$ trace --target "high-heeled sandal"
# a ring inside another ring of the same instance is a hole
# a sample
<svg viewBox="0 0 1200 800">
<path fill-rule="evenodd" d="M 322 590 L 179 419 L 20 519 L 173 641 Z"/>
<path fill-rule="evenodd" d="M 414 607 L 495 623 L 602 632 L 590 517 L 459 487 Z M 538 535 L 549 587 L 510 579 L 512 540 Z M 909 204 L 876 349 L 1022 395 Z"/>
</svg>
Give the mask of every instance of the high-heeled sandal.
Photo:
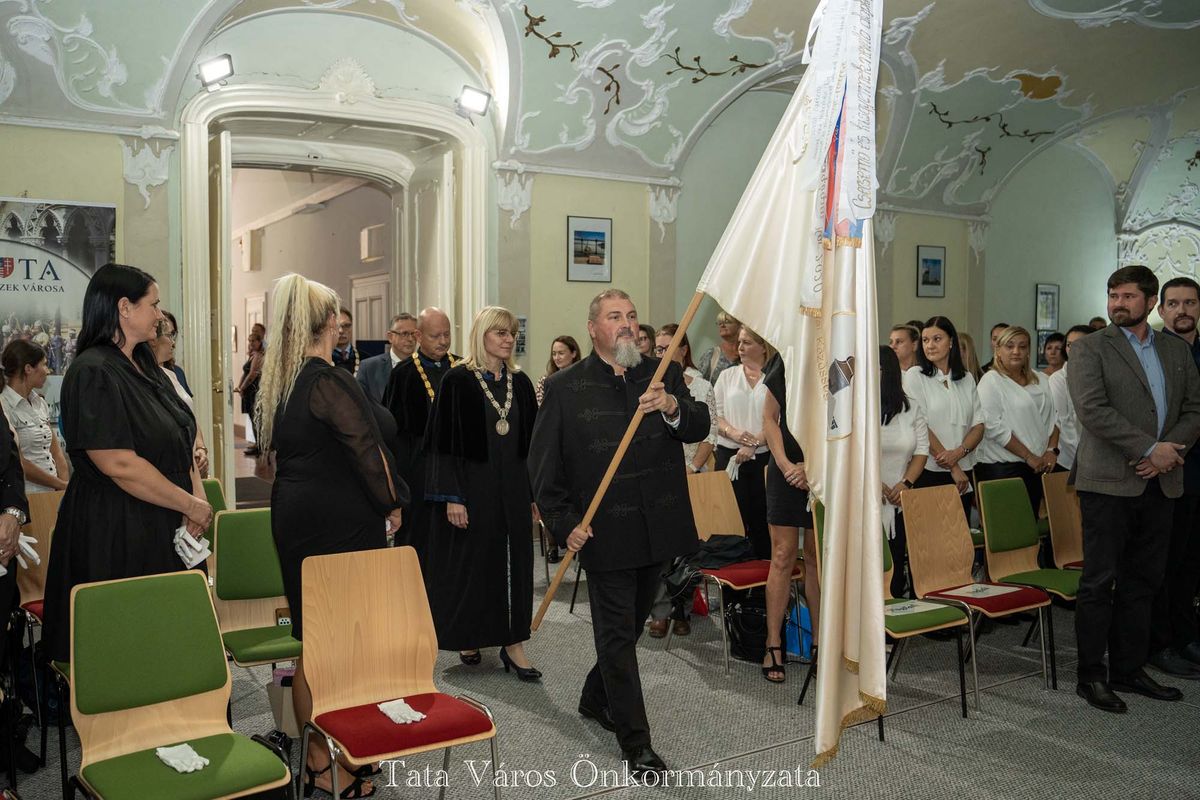
<svg viewBox="0 0 1200 800">
<path fill-rule="evenodd" d="M 506 673 L 511 669 L 515 670 L 518 678 L 524 682 L 538 682 L 543 674 L 537 669 L 530 667 L 521 667 L 515 664 L 503 646 L 500 650 L 500 659 L 504 666 Z"/>
<path fill-rule="evenodd" d="M 768 666 L 762 666 L 761 668 L 764 679 L 772 683 L 782 683 L 786 681 L 786 670 L 783 658 L 782 646 L 772 647 L 767 646 L 766 653 L 770 658 L 772 663 Z M 777 678 L 771 677 L 773 673 L 777 673 L 781 676 Z M 779 654 L 779 658 L 776 658 L 775 652 Z"/>
<path fill-rule="evenodd" d="M 460 652 L 459 655 L 461 661 L 464 665 L 473 666 L 481 664 L 481 652 L 477 650 L 472 652 Z"/>
<path fill-rule="evenodd" d="M 377 790 L 373 785 L 369 793 L 363 794 L 366 777 L 358 775 L 356 770 L 354 781 L 339 793 L 340 800 L 357 800 L 374 796 Z M 314 790 L 320 788 L 315 785 L 316 778 L 330 771 L 332 762 L 323 769 L 319 771 L 304 767 L 306 775 L 303 791 L 303 797 L 307 798 L 312 796 Z M 319 789 L 327 794 L 332 794 L 328 790 Z"/>
<path fill-rule="evenodd" d="M 373 764 L 367 764 L 351 771 L 351 774 L 359 778 L 368 779 L 382 773 L 382 768 L 378 762 Z"/>
</svg>

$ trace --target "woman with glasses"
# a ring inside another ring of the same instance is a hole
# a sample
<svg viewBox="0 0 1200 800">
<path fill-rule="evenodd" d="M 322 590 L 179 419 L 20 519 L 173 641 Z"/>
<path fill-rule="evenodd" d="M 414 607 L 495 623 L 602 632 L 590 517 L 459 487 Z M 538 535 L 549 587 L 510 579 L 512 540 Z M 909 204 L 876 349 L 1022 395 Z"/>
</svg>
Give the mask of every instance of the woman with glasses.
<svg viewBox="0 0 1200 800">
<path fill-rule="evenodd" d="M 150 344 L 156 360 L 179 398 L 194 412 L 193 398 L 185 383 L 179 378 L 183 371 L 173 362 L 178 336 L 177 322 L 170 311 L 162 311 L 164 319 L 159 323 L 157 336 Z M 204 443 L 202 433 L 197 426 L 196 440 L 193 450 L 193 459 L 202 478 L 208 477 L 209 463 L 208 451 Z"/>
<path fill-rule="evenodd" d="M 247 456 L 259 456 L 261 451 L 258 445 L 259 432 L 254 412 L 264 360 L 263 337 L 253 331 L 247 336 L 247 359 L 243 366 L 242 380 L 233 392 L 241 394 L 241 412 L 250 416 L 255 443 L 244 451 Z"/>
<path fill-rule="evenodd" d="M 722 311 L 717 315 L 716 322 L 719 339 L 718 344 L 705 351 L 701 356 L 698 363 L 698 369 L 702 376 L 715 386 L 719 375 L 727 368 L 738 363 L 738 335 L 742 323 L 726 312 Z"/>
</svg>

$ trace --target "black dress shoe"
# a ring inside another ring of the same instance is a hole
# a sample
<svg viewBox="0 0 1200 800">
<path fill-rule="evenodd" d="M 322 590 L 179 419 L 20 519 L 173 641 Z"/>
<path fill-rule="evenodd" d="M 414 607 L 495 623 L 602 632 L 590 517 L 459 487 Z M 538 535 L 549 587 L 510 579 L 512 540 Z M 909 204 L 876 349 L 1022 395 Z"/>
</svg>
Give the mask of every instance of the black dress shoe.
<svg viewBox="0 0 1200 800">
<path fill-rule="evenodd" d="M 552 564 L 556 564 L 562 561 L 563 556 L 560 550 L 556 547 L 547 552 L 546 559 L 547 563 Z"/>
<path fill-rule="evenodd" d="M 1153 699 L 1165 701 L 1177 701 L 1182 699 L 1183 695 L 1180 690 L 1159 684 L 1147 675 L 1144 670 L 1140 669 L 1128 676 L 1111 676 L 1109 682 L 1113 690 L 1118 692 L 1139 694 Z"/>
<path fill-rule="evenodd" d="M 663 760 L 648 746 L 627 750 L 622 749 L 622 758 L 627 762 L 630 775 L 638 779 L 650 772 L 659 773 L 665 772 L 668 768 Z"/>
<path fill-rule="evenodd" d="M 1178 651 L 1182 657 L 1196 664 L 1200 664 L 1200 641 L 1193 641 Z"/>
<path fill-rule="evenodd" d="M 611 732 L 616 732 L 616 727 L 615 723 L 612 719 L 610 711 L 607 706 L 598 706 L 592 705 L 581 700 L 578 707 L 578 711 L 580 715 L 597 723 L 603 728 Z"/>
<path fill-rule="evenodd" d="M 1168 647 L 1151 654 L 1147 660 L 1148 664 L 1169 675 L 1194 680 L 1200 680 L 1200 665 L 1185 658 L 1177 651 Z"/>
<path fill-rule="evenodd" d="M 1103 681 L 1091 681 L 1093 682 L 1078 683 L 1076 693 L 1094 707 L 1112 713 L 1124 713 L 1128 710 L 1123 700 L 1115 694 L 1107 683 Z"/>
</svg>

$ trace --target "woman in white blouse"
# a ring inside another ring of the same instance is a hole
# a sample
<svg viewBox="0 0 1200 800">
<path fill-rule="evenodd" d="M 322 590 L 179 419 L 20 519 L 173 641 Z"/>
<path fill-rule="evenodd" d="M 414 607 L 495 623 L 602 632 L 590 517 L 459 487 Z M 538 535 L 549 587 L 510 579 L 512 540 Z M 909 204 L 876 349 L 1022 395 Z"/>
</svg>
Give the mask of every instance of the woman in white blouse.
<svg viewBox="0 0 1200 800">
<path fill-rule="evenodd" d="M 0 397 L 6 418 L 16 435 L 20 451 L 21 465 L 25 478 L 26 494 L 66 489 L 69 472 L 67 459 L 49 419 L 49 408 L 46 401 L 37 390 L 44 386 L 50 373 L 45 351 L 37 345 L 23 340 L 14 340 L 5 347 L 0 359 L 5 377 L 5 387 Z"/>
<path fill-rule="evenodd" d="M 918 365 L 906 371 L 903 376 L 903 387 L 908 398 L 916 403 L 924 415 L 928 426 L 928 458 L 917 487 L 954 484 L 963 498 L 964 511 L 969 517 L 972 499 L 969 495 L 975 458 L 974 453 L 984 435 L 984 418 L 974 378 L 964 367 L 957 330 L 948 318 L 937 316 L 927 321 L 922 331 L 922 346 L 918 352 Z"/>
<path fill-rule="evenodd" d="M 979 449 L 975 472 L 978 481 L 1017 477 L 1024 481 L 1035 516 L 1043 496 L 1041 476 L 1053 470 L 1057 464 L 1059 431 L 1054 403 L 1044 375 L 1041 379 L 1030 367 L 1031 338 L 1028 331 L 1018 326 L 1010 326 L 999 335 L 992 368 L 979 382 L 979 396 L 984 409 L 986 433 Z"/>
<path fill-rule="evenodd" d="M 775 353 L 774 349 L 756 333 L 743 325 L 738 335 L 738 351 L 740 363 L 721 372 L 714 387 L 718 428 L 715 468 L 730 471 L 743 523 L 757 558 L 771 559 L 771 545 L 766 516 L 765 470 L 769 455 L 763 432 L 763 411 L 767 390 L 762 380 L 762 367 Z"/>
<path fill-rule="evenodd" d="M 1094 331 L 1088 325 L 1077 325 L 1068 329 L 1063 349 L 1064 365 L 1046 381 L 1054 403 L 1060 435 L 1058 445 L 1060 451 L 1056 469 L 1071 470 L 1080 438 L 1080 429 L 1067 384 L 1070 351 L 1073 343 Z"/>
<path fill-rule="evenodd" d="M 905 395 L 902 383 L 900 364 L 892 348 L 880 346 L 881 437 L 882 520 L 892 555 L 893 569 L 891 592 L 893 597 L 906 597 L 908 584 L 907 572 L 906 539 L 900 505 L 901 494 L 915 485 L 925 469 L 929 442 L 927 424 L 920 406 Z"/>
</svg>

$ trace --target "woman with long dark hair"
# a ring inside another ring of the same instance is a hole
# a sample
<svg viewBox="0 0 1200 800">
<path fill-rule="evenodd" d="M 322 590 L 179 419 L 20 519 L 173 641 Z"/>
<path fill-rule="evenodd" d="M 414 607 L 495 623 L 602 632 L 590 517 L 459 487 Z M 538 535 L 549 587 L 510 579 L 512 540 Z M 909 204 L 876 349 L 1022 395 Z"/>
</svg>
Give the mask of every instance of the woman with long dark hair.
<svg viewBox="0 0 1200 800">
<path fill-rule="evenodd" d="M 162 310 L 164 319 L 159 323 L 157 338 L 150 343 L 153 351 L 162 371 L 178 396 L 194 414 L 194 402 L 193 397 L 185 382 L 182 369 L 176 364 L 174 359 L 178 333 L 178 325 L 174 316 L 170 311 Z M 193 450 L 193 459 L 202 479 L 208 477 L 209 464 L 208 451 L 201 433 L 198 428 Z"/>
<path fill-rule="evenodd" d="M 900 497 L 904 491 L 915 486 L 927 463 L 928 429 L 924 415 L 919 406 L 908 398 L 903 389 L 900 365 L 895 353 L 889 346 L 880 346 L 881 460 L 880 464 L 883 498 L 882 519 L 892 556 L 893 570 L 891 593 L 893 597 L 904 597 L 908 587 L 905 531 L 900 506 Z"/>
<path fill-rule="evenodd" d="M 906 395 L 922 409 L 928 424 L 928 459 L 917 485 L 921 487 L 954 484 L 963 498 L 964 511 L 969 517 L 971 500 L 968 494 L 971 490 L 975 451 L 984 435 L 984 417 L 974 378 L 964 367 L 958 333 L 952 322 L 944 316 L 934 316 L 926 322 L 922 331 L 922 346 L 918 351 L 918 365 L 906 371 L 903 376 L 903 385 Z"/>
<path fill-rule="evenodd" d="M 73 471 L 62 502 L 52 543 L 45 592 L 45 635 L 51 660 L 69 660 L 69 613 L 71 588 L 81 583 L 133 577 L 185 569 L 173 539 L 181 526 L 196 540 L 203 536 L 213 516 L 192 457 L 197 434 L 195 420 L 160 368 L 150 345 L 164 316 L 159 309 L 159 289 L 152 276 L 136 267 L 108 263 L 94 274 L 85 293 L 82 326 L 75 357 L 63 381 L 61 393 L 62 424 Z"/>
</svg>

